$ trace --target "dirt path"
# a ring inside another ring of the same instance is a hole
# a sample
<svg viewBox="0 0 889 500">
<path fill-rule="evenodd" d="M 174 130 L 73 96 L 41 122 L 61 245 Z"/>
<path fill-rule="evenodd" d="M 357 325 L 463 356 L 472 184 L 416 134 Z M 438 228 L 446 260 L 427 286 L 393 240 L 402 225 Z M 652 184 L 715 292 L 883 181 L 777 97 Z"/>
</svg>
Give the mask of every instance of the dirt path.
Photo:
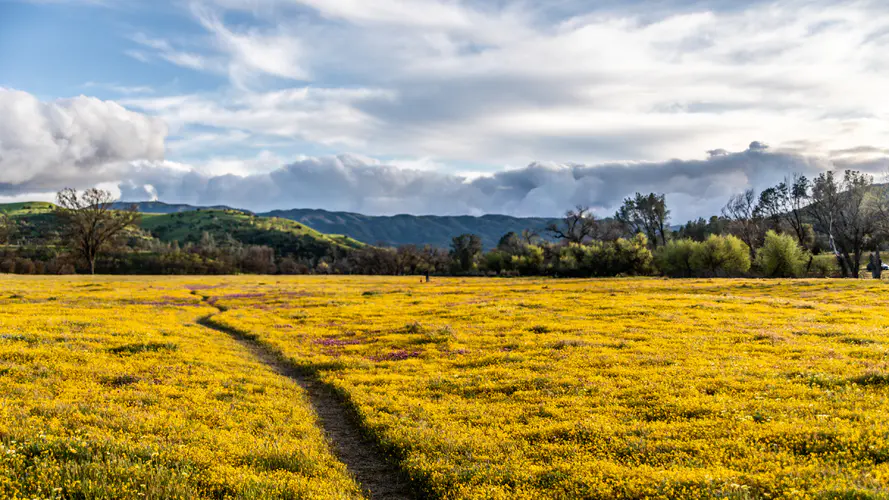
<svg viewBox="0 0 889 500">
<path fill-rule="evenodd" d="M 318 418 L 319 423 L 336 455 L 347 467 L 364 490 L 367 497 L 373 500 L 415 499 L 419 497 L 412 489 L 405 476 L 386 454 L 372 441 L 363 434 L 355 414 L 330 387 L 312 376 L 304 374 L 297 370 L 281 355 L 237 331 L 218 325 L 212 321 L 212 315 L 197 321 L 201 325 L 230 335 L 247 349 L 255 357 L 278 373 L 293 380 L 304 389 Z"/>
</svg>

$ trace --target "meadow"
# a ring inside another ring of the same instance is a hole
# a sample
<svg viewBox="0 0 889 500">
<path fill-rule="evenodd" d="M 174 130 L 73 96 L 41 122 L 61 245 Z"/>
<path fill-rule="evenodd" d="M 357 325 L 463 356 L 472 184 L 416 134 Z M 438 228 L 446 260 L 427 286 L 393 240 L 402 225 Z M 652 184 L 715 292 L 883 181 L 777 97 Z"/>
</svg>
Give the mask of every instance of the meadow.
<svg viewBox="0 0 889 500">
<path fill-rule="evenodd" d="M 339 457 L 302 387 L 254 354 L 252 344 L 335 392 L 373 442 L 386 452 L 419 496 L 441 498 L 886 498 L 889 490 L 889 316 L 885 311 L 887 284 L 876 280 L 436 279 L 373 277 L 73 278 L 1 276 L 0 281 L 0 496 L 36 498 L 169 497 L 244 498 L 351 498 L 371 494 Z"/>
</svg>

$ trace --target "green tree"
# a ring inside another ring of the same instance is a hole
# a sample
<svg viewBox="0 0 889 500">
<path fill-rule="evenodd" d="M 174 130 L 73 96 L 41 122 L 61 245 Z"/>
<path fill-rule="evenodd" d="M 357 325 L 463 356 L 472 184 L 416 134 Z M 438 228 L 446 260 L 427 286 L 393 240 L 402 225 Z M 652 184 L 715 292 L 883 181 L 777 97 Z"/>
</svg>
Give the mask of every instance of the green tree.
<svg viewBox="0 0 889 500">
<path fill-rule="evenodd" d="M 472 234 L 463 234 L 452 239 L 451 250 L 451 255 L 460 272 L 469 272 L 475 268 L 477 258 L 482 252 L 483 248 L 481 239 L 478 235 Z"/>
<path fill-rule="evenodd" d="M 5 212 L 0 212 L 0 244 L 9 245 L 16 232 L 17 227 L 14 219 L 4 211 Z"/>
<path fill-rule="evenodd" d="M 676 236 L 680 239 L 690 239 L 699 242 L 706 240 L 712 234 L 722 234 L 726 229 L 728 222 L 725 218 L 713 215 L 706 221 L 702 216 L 696 220 L 690 221 L 685 225 L 680 227 Z"/>
<path fill-rule="evenodd" d="M 521 237 L 513 231 L 501 236 L 496 249 L 510 256 L 522 254 L 527 244 L 523 242 Z"/>
<path fill-rule="evenodd" d="M 815 222 L 816 230 L 826 235 L 832 250 L 839 260 L 842 273 L 844 277 L 858 278 L 862 255 L 866 247 L 871 244 L 880 227 L 880 214 L 878 200 L 872 191 L 873 185 L 872 177 L 857 171 L 845 170 L 841 179 L 837 179 L 833 172 L 822 173 L 813 181 L 811 203 L 806 209 Z"/>
<path fill-rule="evenodd" d="M 667 207 L 665 195 L 652 193 L 645 195 L 637 192 L 633 198 L 626 198 L 621 206 L 615 214 L 615 219 L 621 223 L 631 235 L 642 233 L 646 235 L 650 243 L 655 247 L 666 244 L 666 229 L 669 219 L 670 212 Z"/>
<path fill-rule="evenodd" d="M 812 244 L 813 240 L 810 226 L 805 221 L 805 215 L 804 211 L 809 202 L 810 197 L 809 192 L 811 186 L 809 180 L 801 174 L 794 174 L 792 180 L 785 180 L 774 186 L 766 189 L 760 193 L 759 200 L 756 206 L 757 215 L 761 217 L 774 230 L 780 232 L 786 230 L 793 233 L 802 247 L 807 248 Z"/>
</svg>

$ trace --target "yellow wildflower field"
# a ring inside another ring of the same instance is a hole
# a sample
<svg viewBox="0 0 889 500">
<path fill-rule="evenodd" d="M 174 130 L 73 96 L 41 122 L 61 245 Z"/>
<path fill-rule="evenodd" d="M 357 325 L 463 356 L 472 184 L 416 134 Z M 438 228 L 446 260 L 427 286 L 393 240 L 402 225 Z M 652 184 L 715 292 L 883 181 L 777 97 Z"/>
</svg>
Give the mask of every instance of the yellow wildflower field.
<svg viewBox="0 0 889 500">
<path fill-rule="evenodd" d="M 300 388 L 253 358 L 229 336 L 195 323 L 200 318 L 217 311 L 193 295 L 186 284 L 168 280 L 55 278 L 0 279 L 0 498 L 360 498 L 360 488 L 331 453 Z"/>
<path fill-rule="evenodd" d="M 430 284 L 413 277 L 264 277 L 193 278 L 0 278 L 0 495 L 51 497 L 105 488 L 163 498 L 168 496 L 337 498 L 361 495 L 360 488 L 329 449 L 301 389 L 260 362 L 223 330 L 253 341 L 334 388 L 355 411 L 368 434 L 395 457 L 422 496 L 444 498 L 886 498 L 889 487 L 889 312 L 886 307 L 887 285 L 873 280 L 435 279 Z"/>
<path fill-rule="evenodd" d="M 305 278 L 266 286 L 245 282 L 206 293 L 224 311 L 214 321 L 253 335 L 338 388 L 357 407 L 367 428 L 402 459 L 402 465 L 430 495 L 445 498 L 832 498 L 886 498 L 889 485 L 889 395 L 887 286 L 877 281 L 625 280 L 529 280 L 441 279 L 427 285 L 411 278 Z"/>
</svg>

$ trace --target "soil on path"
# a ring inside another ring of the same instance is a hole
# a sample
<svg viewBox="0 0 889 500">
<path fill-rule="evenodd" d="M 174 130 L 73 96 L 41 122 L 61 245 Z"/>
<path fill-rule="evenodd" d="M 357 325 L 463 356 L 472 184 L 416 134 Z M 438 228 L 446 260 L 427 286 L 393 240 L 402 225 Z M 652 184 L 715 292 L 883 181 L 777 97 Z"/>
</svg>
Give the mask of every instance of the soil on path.
<svg viewBox="0 0 889 500">
<path fill-rule="evenodd" d="M 357 416 L 331 388 L 311 375 L 307 375 L 296 369 L 280 354 L 238 331 L 223 327 L 212 320 L 212 315 L 198 320 L 201 325 L 230 335 L 247 349 L 255 357 L 281 375 L 292 379 L 304 389 L 317 416 L 319 423 L 336 455 L 353 475 L 369 498 L 373 500 L 403 500 L 420 498 L 412 489 L 405 475 L 387 454 L 374 442 L 363 433 Z"/>
</svg>

